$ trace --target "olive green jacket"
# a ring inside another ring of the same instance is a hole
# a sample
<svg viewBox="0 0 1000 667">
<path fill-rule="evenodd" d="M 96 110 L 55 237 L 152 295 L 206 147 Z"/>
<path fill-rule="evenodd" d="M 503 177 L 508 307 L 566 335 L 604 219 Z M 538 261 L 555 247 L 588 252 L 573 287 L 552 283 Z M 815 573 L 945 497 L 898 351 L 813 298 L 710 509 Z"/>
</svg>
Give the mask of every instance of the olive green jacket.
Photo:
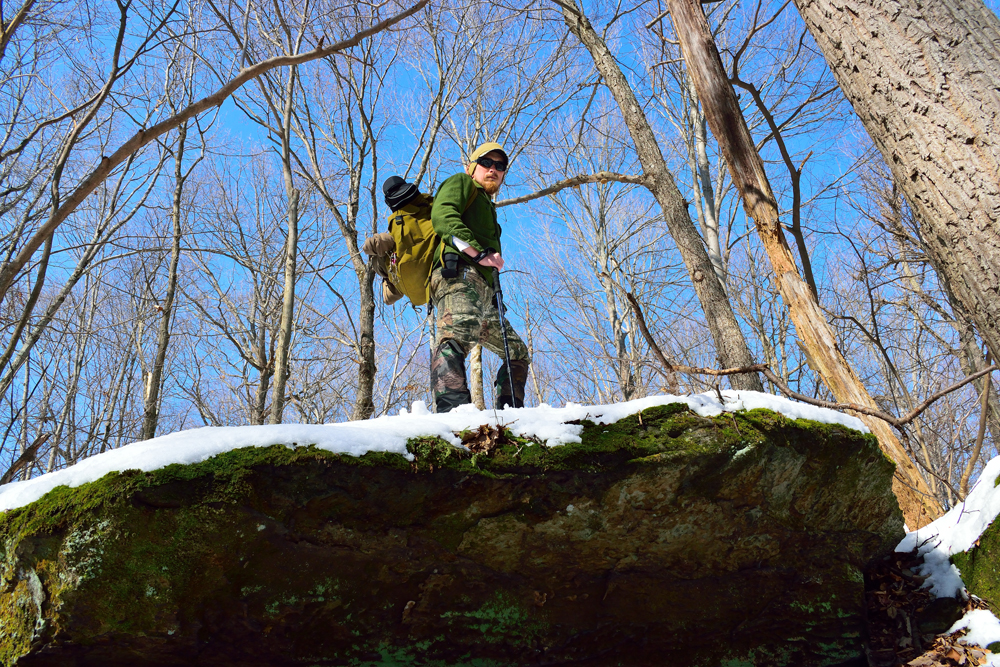
<svg viewBox="0 0 1000 667">
<path fill-rule="evenodd" d="M 435 266 L 441 266 L 443 253 L 456 253 L 468 264 L 475 266 L 488 284 L 492 285 L 492 269 L 475 264 L 472 258 L 457 249 L 454 239 L 458 239 L 480 252 L 489 248 L 501 253 L 500 239 L 502 231 L 498 223 L 495 205 L 479 184 L 464 172 L 450 177 L 443 182 L 434 197 L 431 216 L 434 230 L 441 238 L 442 242 L 435 255 Z M 473 193 L 477 194 L 469 206 Z"/>
</svg>

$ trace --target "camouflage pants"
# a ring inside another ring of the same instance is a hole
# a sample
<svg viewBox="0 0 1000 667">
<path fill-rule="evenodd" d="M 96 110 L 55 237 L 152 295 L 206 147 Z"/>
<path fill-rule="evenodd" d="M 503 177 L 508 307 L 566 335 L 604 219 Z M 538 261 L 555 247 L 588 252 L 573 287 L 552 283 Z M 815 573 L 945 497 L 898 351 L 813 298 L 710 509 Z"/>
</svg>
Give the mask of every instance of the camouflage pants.
<svg viewBox="0 0 1000 667">
<path fill-rule="evenodd" d="M 474 345 L 479 344 L 504 358 L 503 340 L 493 290 L 475 269 L 468 268 L 452 279 L 443 278 L 439 267 L 432 272 L 430 286 L 431 298 L 437 311 L 435 351 L 431 361 L 431 380 L 437 412 L 444 412 L 471 401 L 466 375 L 465 360 Z M 505 362 L 498 371 L 494 386 L 498 408 L 507 405 L 523 407 L 524 391 L 530 360 L 529 351 L 509 322 L 505 322 L 510 360 L 510 370 Z M 511 397 L 511 379 L 515 393 Z"/>
</svg>

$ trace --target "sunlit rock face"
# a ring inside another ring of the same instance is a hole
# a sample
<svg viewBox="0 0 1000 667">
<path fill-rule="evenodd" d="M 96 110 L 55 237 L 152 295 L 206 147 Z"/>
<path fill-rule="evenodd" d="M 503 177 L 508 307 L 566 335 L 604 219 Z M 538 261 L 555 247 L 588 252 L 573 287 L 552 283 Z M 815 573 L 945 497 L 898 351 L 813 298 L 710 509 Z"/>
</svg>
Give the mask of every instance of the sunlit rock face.
<svg viewBox="0 0 1000 667">
<path fill-rule="evenodd" d="M 394 453 L 351 458 L 308 448 L 239 449 L 199 464 L 116 474 L 75 489 L 62 488 L 0 520 L 4 551 L 0 620 L 0 660 L 7 665 L 303 665 L 691 665 L 863 665 L 863 566 L 890 549 L 902 535 L 902 518 L 889 488 L 893 467 L 880 453 L 873 438 L 842 427 L 788 419 L 764 410 L 702 418 L 681 405 L 669 405 L 607 425 L 585 424 L 582 443 L 555 448 L 483 434 L 469 440 L 490 451 L 473 455 L 439 441 L 410 441 L 413 463 Z"/>
</svg>

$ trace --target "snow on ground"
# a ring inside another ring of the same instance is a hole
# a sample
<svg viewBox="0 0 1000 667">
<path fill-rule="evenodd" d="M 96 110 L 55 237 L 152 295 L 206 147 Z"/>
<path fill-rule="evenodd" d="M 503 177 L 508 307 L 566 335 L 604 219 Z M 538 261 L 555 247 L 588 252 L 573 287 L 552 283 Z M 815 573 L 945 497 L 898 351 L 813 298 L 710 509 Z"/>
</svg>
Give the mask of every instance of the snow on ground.
<svg viewBox="0 0 1000 667">
<path fill-rule="evenodd" d="M 928 587 L 933 595 L 941 597 L 967 596 L 959 571 L 948 559 L 951 555 L 965 551 L 972 547 L 1000 512 L 1000 490 L 995 487 L 1000 471 L 1000 456 L 988 463 L 965 501 L 937 520 L 922 528 L 908 533 L 895 549 L 899 552 L 908 552 L 916 548 L 924 555 L 924 564 L 918 573 L 928 578 L 923 587 Z M 965 638 L 968 642 L 984 646 L 1000 640 L 1000 620 L 989 611 L 973 610 L 968 613 L 950 629 L 949 633 L 965 628 L 970 629 Z M 1000 655 L 993 654 L 987 664 L 1000 667 Z"/>
<path fill-rule="evenodd" d="M 714 392 L 688 396 L 654 396 L 616 404 L 587 406 L 571 403 L 560 409 L 545 405 L 533 408 L 479 411 L 469 404 L 447 414 L 432 414 L 422 401 L 415 402 L 410 410 L 402 409 L 399 415 L 330 425 L 310 425 L 294 424 L 228 427 L 205 427 L 179 432 L 132 444 L 94 456 L 66 469 L 0 487 L 0 511 L 21 507 L 38 499 L 53 488 L 63 485 L 74 487 L 96 480 L 110 472 L 131 469 L 152 471 L 174 463 L 187 464 L 200 462 L 220 453 L 243 447 L 264 447 L 281 443 L 291 447 L 311 444 L 329 451 L 356 456 L 375 451 L 394 452 L 410 457 L 405 448 L 408 439 L 420 436 L 438 436 L 455 445 L 460 445 L 456 432 L 486 424 L 505 424 L 515 435 L 536 437 L 550 446 L 579 442 L 582 426 L 565 423 L 586 418 L 597 423 L 611 423 L 647 408 L 672 403 L 685 403 L 699 415 L 708 416 L 745 409 L 768 408 L 792 418 L 805 418 L 827 423 L 836 423 L 867 432 L 861 421 L 845 414 L 792 401 L 781 397 L 750 391 L 724 391 L 722 404 Z"/>
</svg>

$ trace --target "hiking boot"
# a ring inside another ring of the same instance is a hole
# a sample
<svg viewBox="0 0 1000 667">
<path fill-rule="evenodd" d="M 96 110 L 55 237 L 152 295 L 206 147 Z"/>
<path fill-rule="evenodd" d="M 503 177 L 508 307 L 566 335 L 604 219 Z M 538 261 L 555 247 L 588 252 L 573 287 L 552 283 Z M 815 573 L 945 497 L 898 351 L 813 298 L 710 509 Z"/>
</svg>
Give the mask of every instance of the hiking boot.
<svg viewBox="0 0 1000 667">
<path fill-rule="evenodd" d="M 523 399 L 512 398 L 508 395 L 504 396 L 497 397 L 495 408 L 499 410 L 508 407 L 520 408 L 524 407 Z"/>
<path fill-rule="evenodd" d="M 497 373 L 494 386 L 495 395 L 497 395 L 496 406 L 499 410 L 505 405 L 519 408 L 524 406 L 524 393 L 528 372 L 529 363 L 525 360 L 511 360 L 510 365 L 511 372 L 509 377 L 506 363 L 502 364 Z M 513 384 L 514 396 L 511 398 L 511 384 Z"/>
</svg>

